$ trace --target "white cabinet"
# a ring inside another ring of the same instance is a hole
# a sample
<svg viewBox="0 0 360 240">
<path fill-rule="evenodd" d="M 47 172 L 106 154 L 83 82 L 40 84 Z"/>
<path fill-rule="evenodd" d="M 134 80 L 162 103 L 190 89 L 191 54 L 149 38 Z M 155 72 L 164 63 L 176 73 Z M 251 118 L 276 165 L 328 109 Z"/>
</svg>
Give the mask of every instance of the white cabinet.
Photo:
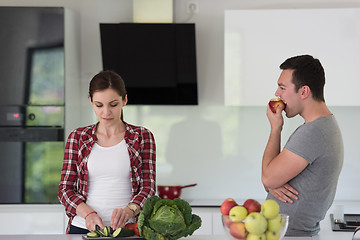
<svg viewBox="0 0 360 240">
<path fill-rule="evenodd" d="M 63 206 L 59 204 L 49 205 L 44 204 L 34 205 L 28 204 L 30 205 L 0 205 L 0 234 L 63 234 L 65 231 L 66 221 L 66 217 L 65 212 Z"/>
<path fill-rule="evenodd" d="M 218 207 L 193 207 L 192 209 L 193 213 L 201 217 L 202 221 L 202 225 L 199 229 L 195 231 L 193 235 L 225 235 L 222 225 L 221 218 L 220 208 Z"/>
<path fill-rule="evenodd" d="M 225 89 L 225 104 L 236 106 L 265 106 L 269 99 L 274 96 L 277 86 L 277 80 L 280 74 L 279 65 L 289 57 L 306 54 L 312 55 L 320 60 L 325 70 L 326 79 L 325 92 L 325 100 L 329 106 L 360 106 L 360 96 L 357 91 L 360 87 L 360 73 L 359 69 L 360 61 L 360 32 L 359 28 L 360 14 L 360 9 L 354 8 L 332 9 L 269 9 L 225 10 L 225 47 L 224 51 Z"/>
<path fill-rule="evenodd" d="M 0 234 L 8 235 L 7 234 L 13 235 L 18 234 L 64 234 L 66 228 L 68 219 L 65 214 L 64 207 L 59 204 L 44 204 L 34 205 L 31 204 L 27 205 L 0 205 Z M 219 207 L 192 207 L 193 213 L 201 217 L 202 221 L 202 225 L 199 229 L 195 231 L 193 235 L 223 235 L 225 234 L 222 228 L 220 209 Z"/>
<path fill-rule="evenodd" d="M 217 208 L 217 211 L 212 213 L 213 225 L 212 234 L 215 235 L 225 235 L 225 234 L 222 223 L 221 216 L 222 216 L 220 212 L 220 208 Z"/>
</svg>

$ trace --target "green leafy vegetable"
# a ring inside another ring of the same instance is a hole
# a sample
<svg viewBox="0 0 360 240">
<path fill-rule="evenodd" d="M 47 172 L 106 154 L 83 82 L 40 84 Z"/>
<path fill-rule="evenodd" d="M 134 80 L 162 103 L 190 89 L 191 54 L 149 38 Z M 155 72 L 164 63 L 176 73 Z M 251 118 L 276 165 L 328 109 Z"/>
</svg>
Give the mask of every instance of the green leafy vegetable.
<svg viewBox="0 0 360 240">
<path fill-rule="evenodd" d="M 193 213 L 192 215 L 192 210 L 188 202 L 179 198 L 173 200 L 167 199 L 162 199 L 157 196 L 152 196 L 146 200 L 143 210 L 140 213 L 138 220 L 138 227 L 140 235 L 148 240 L 173 240 L 192 235 L 194 231 L 198 229 L 201 225 L 201 218 Z"/>
</svg>

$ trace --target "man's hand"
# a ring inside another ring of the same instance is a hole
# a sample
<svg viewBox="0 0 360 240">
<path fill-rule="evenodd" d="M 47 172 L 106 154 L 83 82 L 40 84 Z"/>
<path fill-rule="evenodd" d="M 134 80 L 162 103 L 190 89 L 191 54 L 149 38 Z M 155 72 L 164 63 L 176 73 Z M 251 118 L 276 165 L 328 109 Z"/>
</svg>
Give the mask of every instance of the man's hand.
<svg viewBox="0 0 360 240">
<path fill-rule="evenodd" d="M 297 190 L 292 187 L 287 183 L 282 186 L 278 188 L 268 188 L 268 191 L 276 198 L 281 201 L 285 203 L 287 202 L 292 203 L 295 201 L 293 200 L 298 200 L 298 194 Z"/>
<path fill-rule="evenodd" d="M 267 109 L 267 110 L 266 114 L 268 119 L 270 123 L 271 128 L 272 130 L 277 129 L 282 129 L 282 128 L 284 121 L 282 114 L 282 109 L 283 111 L 284 107 L 282 104 L 277 108 L 276 113 L 273 113 L 270 108 L 268 104 Z"/>
</svg>

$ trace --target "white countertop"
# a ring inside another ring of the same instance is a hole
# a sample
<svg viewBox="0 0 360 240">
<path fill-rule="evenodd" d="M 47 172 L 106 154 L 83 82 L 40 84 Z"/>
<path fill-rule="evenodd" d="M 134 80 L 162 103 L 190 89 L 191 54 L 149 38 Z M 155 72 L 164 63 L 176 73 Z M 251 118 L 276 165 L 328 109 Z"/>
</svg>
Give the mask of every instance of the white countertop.
<svg viewBox="0 0 360 240">
<path fill-rule="evenodd" d="M 312 239 L 319 240 L 352 240 L 353 232 L 332 232 L 331 227 L 330 219 L 328 218 L 321 222 L 321 230 L 319 235 L 312 237 L 285 237 L 284 240 L 308 240 Z M 82 235 L 78 235 L 74 234 L 73 235 L 65 234 L 56 234 L 50 235 L 46 234 L 38 235 L 0 235 L 0 240 L 83 240 Z M 182 239 L 186 240 L 227 240 L 225 235 L 220 236 L 212 235 L 200 235 L 198 236 L 190 236 Z M 354 240 L 360 240 L 360 234 L 358 234 Z"/>
<path fill-rule="evenodd" d="M 59 234 L 61 235 L 0 235 L 0 240 L 83 240 L 81 235 L 67 235 L 63 234 L 63 235 Z M 352 238 L 352 233 L 348 232 L 349 233 L 333 233 L 332 235 L 324 236 L 318 235 L 320 236 L 312 237 L 285 237 L 284 240 L 307 240 L 311 239 L 322 240 L 351 240 Z M 182 239 L 186 240 L 226 240 L 228 239 L 224 236 L 210 236 L 205 235 L 201 236 L 192 236 L 185 238 Z M 356 238 L 356 240 L 360 239 L 360 238 Z"/>
</svg>

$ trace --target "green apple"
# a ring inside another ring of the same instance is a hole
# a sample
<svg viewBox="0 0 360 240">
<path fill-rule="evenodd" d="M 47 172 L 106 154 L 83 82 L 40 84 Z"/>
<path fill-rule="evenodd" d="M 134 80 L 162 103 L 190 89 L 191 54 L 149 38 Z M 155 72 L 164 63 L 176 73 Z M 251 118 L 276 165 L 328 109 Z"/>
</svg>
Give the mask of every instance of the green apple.
<svg viewBox="0 0 360 240">
<path fill-rule="evenodd" d="M 280 214 L 279 213 L 276 217 L 269 219 L 268 220 L 268 230 L 275 232 L 279 231 L 284 225 L 284 220 Z"/>
<path fill-rule="evenodd" d="M 245 219 L 245 225 L 246 229 L 249 233 L 256 234 L 264 234 L 267 229 L 267 221 L 266 219 L 261 213 L 257 212 L 251 212 Z"/>
<path fill-rule="evenodd" d="M 249 233 L 246 239 L 247 240 L 267 240 L 266 235 L 264 234 L 255 234 Z"/>
<path fill-rule="evenodd" d="M 269 240 L 279 240 L 280 236 L 280 232 L 279 231 L 275 232 L 271 231 L 268 231 L 264 234 L 266 235 L 266 239 Z"/>
<path fill-rule="evenodd" d="M 279 213 L 279 211 L 280 209 L 278 204 L 275 200 L 269 199 L 263 202 L 261 206 L 261 210 L 264 216 L 268 219 L 270 219 L 276 217 Z"/>
<path fill-rule="evenodd" d="M 231 209 L 229 213 L 229 217 L 232 222 L 239 222 L 243 221 L 248 214 L 247 209 L 245 207 L 241 206 L 236 206 L 232 208 Z"/>
</svg>

